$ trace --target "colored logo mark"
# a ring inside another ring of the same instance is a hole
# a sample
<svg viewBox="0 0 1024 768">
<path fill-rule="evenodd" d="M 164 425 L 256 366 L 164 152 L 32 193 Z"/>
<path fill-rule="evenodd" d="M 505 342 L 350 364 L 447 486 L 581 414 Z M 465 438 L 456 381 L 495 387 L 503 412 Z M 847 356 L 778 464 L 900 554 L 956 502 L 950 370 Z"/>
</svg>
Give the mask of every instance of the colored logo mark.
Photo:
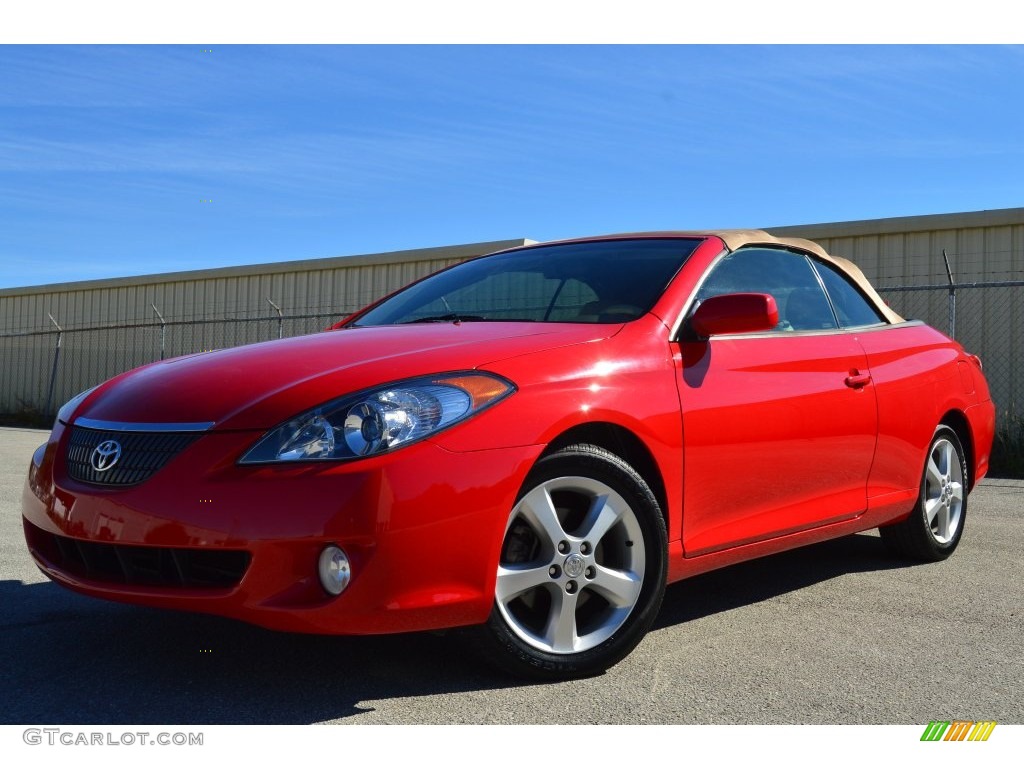
<svg viewBox="0 0 1024 768">
<path fill-rule="evenodd" d="M 961 721 L 930 721 L 921 737 L 920 741 L 987 741 L 998 722 L 994 721 Z"/>
</svg>

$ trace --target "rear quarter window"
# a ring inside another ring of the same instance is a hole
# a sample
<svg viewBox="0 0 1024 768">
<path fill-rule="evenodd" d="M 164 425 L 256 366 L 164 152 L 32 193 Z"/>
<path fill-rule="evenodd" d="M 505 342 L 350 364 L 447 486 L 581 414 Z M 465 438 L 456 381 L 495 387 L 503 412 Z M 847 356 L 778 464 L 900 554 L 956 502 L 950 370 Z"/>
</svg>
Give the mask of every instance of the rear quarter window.
<svg viewBox="0 0 1024 768">
<path fill-rule="evenodd" d="M 878 310 L 838 268 L 828 263 L 815 261 L 815 266 L 829 295 L 841 326 L 845 328 L 881 324 L 887 322 Z"/>
</svg>

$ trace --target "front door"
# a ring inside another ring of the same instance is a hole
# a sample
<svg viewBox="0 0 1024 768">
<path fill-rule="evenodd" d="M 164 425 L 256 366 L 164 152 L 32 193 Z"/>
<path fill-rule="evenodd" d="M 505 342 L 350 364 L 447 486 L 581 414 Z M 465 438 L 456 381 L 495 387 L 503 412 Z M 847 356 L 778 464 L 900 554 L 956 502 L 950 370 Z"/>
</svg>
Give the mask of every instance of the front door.
<svg viewBox="0 0 1024 768">
<path fill-rule="evenodd" d="M 875 449 L 877 418 L 875 397 L 864 352 L 855 334 L 841 329 L 809 259 L 802 254 L 776 249 L 750 248 L 731 253 L 714 267 L 698 293 L 698 300 L 723 293 L 756 292 L 773 294 L 780 309 L 780 323 L 772 332 L 712 337 L 708 340 L 684 340 L 675 345 L 685 445 L 684 472 L 683 546 L 688 557 L 783 535 L 854 517 L 866 509 L 866 483 Z"/>
</svg>

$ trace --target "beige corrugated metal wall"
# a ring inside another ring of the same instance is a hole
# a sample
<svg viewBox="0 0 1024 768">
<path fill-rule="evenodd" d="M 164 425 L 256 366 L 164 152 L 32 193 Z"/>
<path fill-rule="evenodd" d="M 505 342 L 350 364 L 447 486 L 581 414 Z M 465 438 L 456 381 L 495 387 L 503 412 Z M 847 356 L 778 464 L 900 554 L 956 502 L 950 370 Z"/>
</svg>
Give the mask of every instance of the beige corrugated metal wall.
<svg viewBox="0 0 1024 768">
<path fill-rule="evenodd" d="M 51 410 L 78 392 L 124 370 L 165 357 L 319 330 L 378 298 L 418 278 L 470 257 L 530 242 L 520 239 L 368 255 L 332 258 L 0 290 L 0 414 L 43 409 L 51 398 Z M 52 399 L 49 389 L 58 335 L 49 315 L 64 329 Z M 268 299 L 278 305 L 286 318 L 280 322 Z M 168 323 L 162 332 L 154 306 Z M 100 326 L 104 330 L 80 330 Z"/>
<path fill-rule="evenodd" d="M 0 413 L 16 411 L 23 406 L 45 410 L 57 334 L 38 334 L 52 329 L 48 312 L 65 328 L 52 407 L 85 388 L 120 371 L 166 356 L 314 331 L 418 277 L 471 256 L 529 242 L 514 240 L 361 256 L 344 257 L 5 290 L 0 290 Z M 813 238 L 829 251 L 856 261 L 897 311 L 948 331 L 948 295 L 944 289 L 909 293 L 891 292 L 885 288 L 946 284 L 942 250 L 947 250 L 957 282 L 1024 280 L 1024 208 L 772 228 L 772 234 Z M 1004 413 L 1024 411 L 1021 374 L 1024 339 L 1024 287 L 960 289 L 957 294 L 957 339 L 983 358 L 997 404 Z M 99 326 L 136 326 L 141 322 L 150 326 L 76 332 L 72 329 Z M 309 315 L 278 321 L 268 299 L 279 305 L 286 316 Z M 169 323 L 161 332 L 153 304 Z M 38 332 L 25 337 L 10 333 Z"/>
<path fill-rule="evenodd" d="M 828 252 L 854 260 L 876 286 L 903 285 L 920 285 L 947 281 L 941 252 L 946 249 L 958 282 L 988 281 L 1018 279 L 1024 274 L 1024 208 L 999 210 L 771 228 L 771 234 L 806 238 L 818 241 Z"/>
<path fill-rule="evenodd" d="M 49 312 L 66 328 L 151 321 L 156 317 L 151 305 L 155 304 L 168 321 L 201 317 L 230 317 L 245 314 L 272 312 L 266 300 L 271 298 L 286 311 L 336 314 L 349 312 L 423 275 L 473 256 L 530 242 L 519 239 L 367 255 L 319 259 L 38 286 L 0 290 L 0 332 L 50 330 Z"/>
</svg>

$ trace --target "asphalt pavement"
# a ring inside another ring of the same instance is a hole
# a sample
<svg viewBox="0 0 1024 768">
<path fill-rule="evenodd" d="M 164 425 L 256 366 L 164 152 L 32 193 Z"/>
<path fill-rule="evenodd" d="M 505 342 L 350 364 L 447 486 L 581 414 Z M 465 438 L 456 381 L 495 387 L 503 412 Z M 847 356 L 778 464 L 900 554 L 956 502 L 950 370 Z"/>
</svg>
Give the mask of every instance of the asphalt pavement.
<svg viewBox="0 0 1024 768">
<path fill-rule="evenodd" d="M 654 629 L 626 660 L 597 678 L 551 684 L 525 684 L 489 669 L 471 653 L 472 635 L 461 632 L 379 637 L 321 637 L 276 633 L 221 618 L 119 605 L 77 595 L 48 582 L 33 565 L 21 537 L 20 496 L 31 452 L 45 439 L 45 432 L 0 428 L 0 659 L 0 723 L 167 724 L 444 723 L 651 723 L 666 724 L 887 723 L 916 724 L 955 719 L 1024 723 L 1024 564 L 1024 481 L 987 480 L 971 495 L 964 537 L 957 552 L 944 563 L 921 565 L 890 557 L 875 533 L 861 534 L 717 571 L 670 586 Z"/>
</svg>

